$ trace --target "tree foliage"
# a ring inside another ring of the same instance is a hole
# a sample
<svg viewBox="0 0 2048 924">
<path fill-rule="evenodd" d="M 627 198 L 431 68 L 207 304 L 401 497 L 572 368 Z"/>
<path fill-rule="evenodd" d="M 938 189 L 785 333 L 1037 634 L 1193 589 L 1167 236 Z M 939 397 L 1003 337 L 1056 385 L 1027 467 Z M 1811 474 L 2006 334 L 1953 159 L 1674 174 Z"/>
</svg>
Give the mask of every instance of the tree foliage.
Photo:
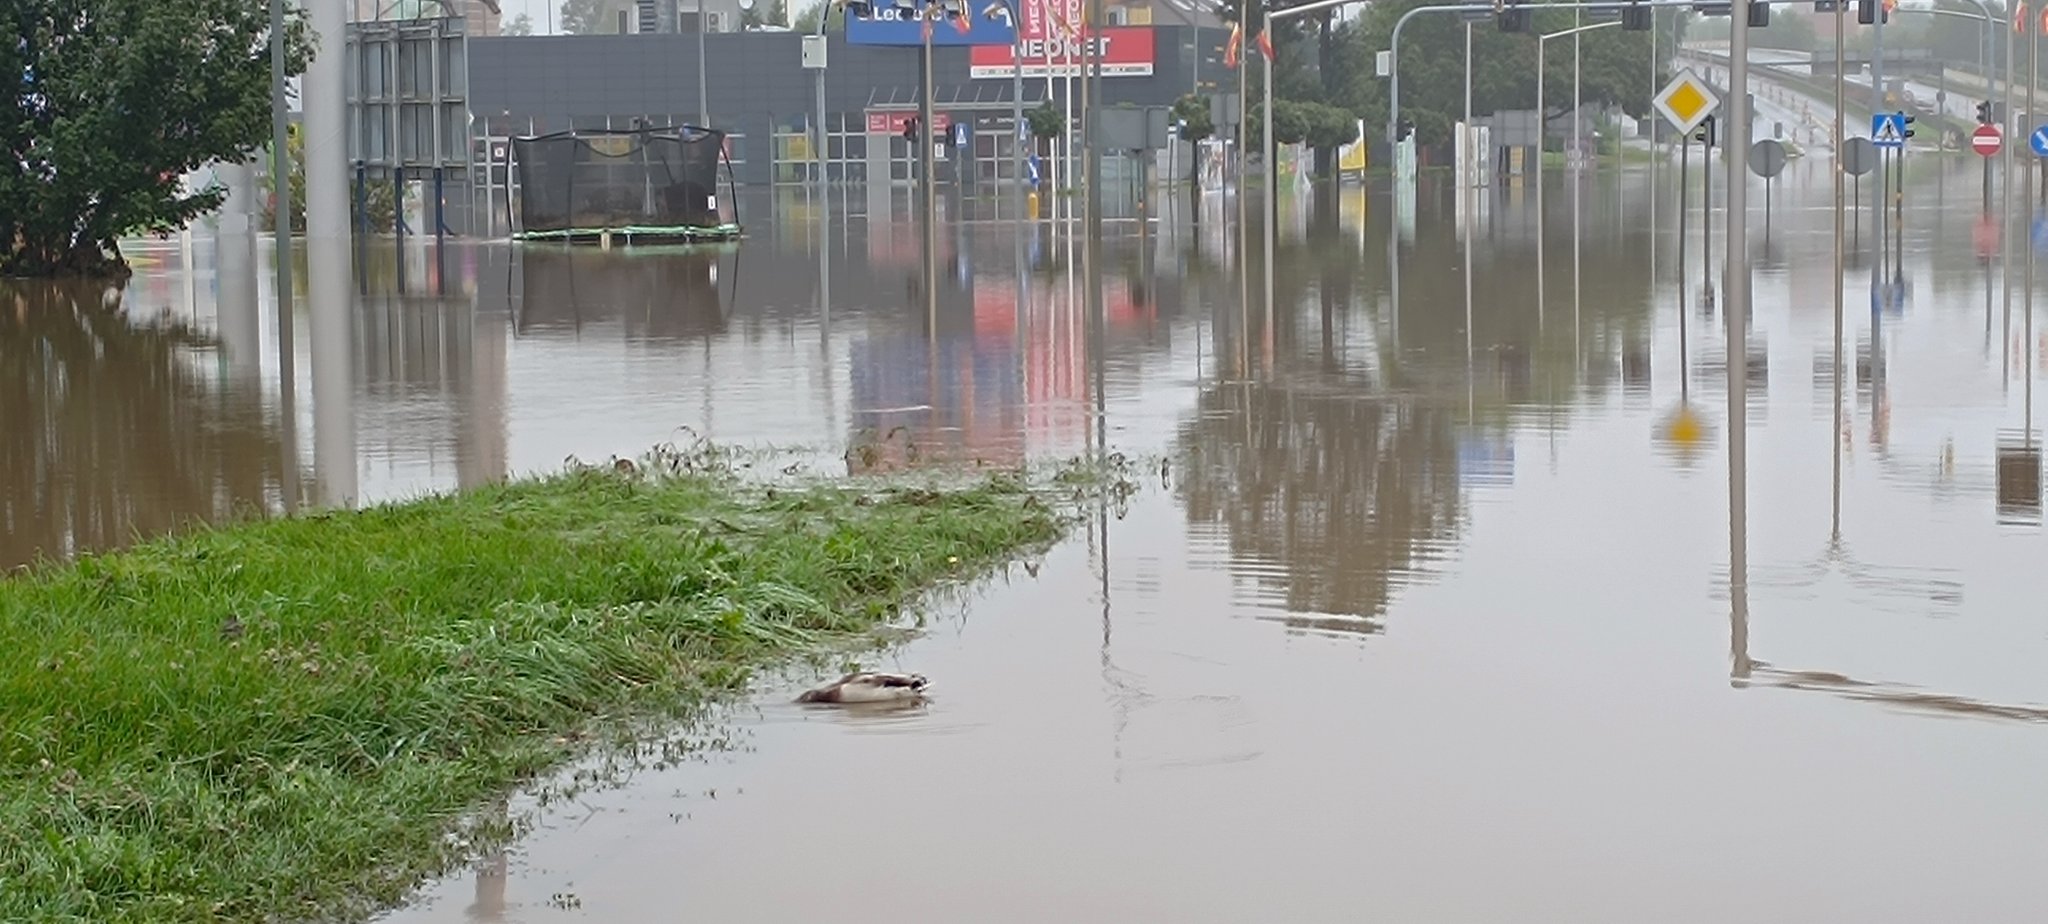
<svg viewBox="0 0 2048 924">
<path fill-rule="evenodd" d="M 772 0 L 765 10 L 758 1 L 750 8 L 742 8 L 740 20 L 742 29 L 757 30 L 766 25 L 784 26 L 788 23 L 788 13 L 785 0 Z"/>
<path fill-rule="evenodd" d="M 1208 97 L 1196 94 L 1187 94 L 1178 99 L 1172 107 L 1171 115 L 1182 124 L 1180 135 L 1182 140 L 1192 143 L 1198 142 L 1212 136 L 1215 130 L 1210 114 Z"/>
<path fill-rule="evenodd" d="M 1064 131 L 1068 121 L 1065 115 L 1048 99 L 1039 106 L 1026 112 L 1026 120 L 1034 137 L 1042 139 L 1056 137 Z"/>
<path fill-rule="evenodd" d="M 1454 16 L 1422 14 L 1411 20 L 1402 32 L 1399 59 L 1403 114 L 1414 121 L 1421 144 L 1441 144 L 1449 139 L 1453 122 L 1462 117 L 1464 102 L 1464 24 Z M 1536 9 L 1529 33 L 1502 33 L 1490 22 L 1475 23 L 1472 32 L 1472 109 L 1474 116 L 1536 107 L 1537 35 L 1574 26 L 1573 11 Z M 1581 52 L 1581 97 L 1588 108 L 1615 106 L 1636 117 L 1647 114 L 1655 82 L 1668 71 L 1670 40 L 1660 43 L 1656 60 L 1651 59 L 1650 33 L 1607 28 L 1576 36 Z M 1382 0 L 1366 8 L 1354 27 L 1345 31 L 1345 56 L 1367 62 L 1377 51 L 1390 48 L 1393 25 L 1404 13 L 1430 0 Z M 1548 42 L 1543 63 L 1547 116 L 1551 118 L 1569 110 L 1573 93 L 1573 36 Z M 1358 67 L 1336 99 L 1375 127 L 1387 123 L 1389 80 L 1374 76 L 1372 68 Z M 1668 11 L 1659 14 L 1660 29 L 1670 29 L 1681 17 Z"/>
<path fill-rule="evenodd" d="M 0 105 L 0 142 L 12 155 L 0 161 L 0 275 L 126 275 L 116 240 L 135 232 L 171 232 L 219 206 L 226 192 L 216 187 L 188 194 L 181 189 L 181 176 L 214 161 L 248 161 L 269 135 L 271 124 L 268 7 L 245 0 L 10 0 L 0 7 L 0 68 L 17 86 Z M 301 73 L 310 55 L 303 17 L 293 10 L 288 21 L 288 73 Z"/>
<path fill-rule="evenodd" d="M 617 34 L 618 30 L 618 18 L 620 13 L 636 10 L 633 0 L 565 0 L 561 7 L 561 28 L 564 33 L 579 35 Z"/>
<path fill-rule="evenodd" d="M 501 30 L 501 34 L 509 36 L 529 36 L 533 34 L 534 28 L 532 18 L 527 13 L 519 13 L 504 24 Z"/>
</svg>

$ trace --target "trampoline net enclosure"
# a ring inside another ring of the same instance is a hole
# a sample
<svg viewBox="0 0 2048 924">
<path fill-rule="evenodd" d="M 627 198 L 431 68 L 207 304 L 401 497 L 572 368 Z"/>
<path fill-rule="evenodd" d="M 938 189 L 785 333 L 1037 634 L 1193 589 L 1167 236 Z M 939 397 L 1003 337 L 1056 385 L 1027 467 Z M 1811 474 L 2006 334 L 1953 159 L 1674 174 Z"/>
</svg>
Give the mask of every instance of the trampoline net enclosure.
<svg viewBox="0 0 2048 924">
<path fill-rule="evenodd" d="M 567 131 L 512 140 L 520 188 L 517 227 L 527 235 L 560 235 L 630 229 L 639 232 L 713 232 L 732 227 L 721 213 L 717 180 L 724 155 L 725 132 L 686 126 L 678 128 Z"/>
</svg>

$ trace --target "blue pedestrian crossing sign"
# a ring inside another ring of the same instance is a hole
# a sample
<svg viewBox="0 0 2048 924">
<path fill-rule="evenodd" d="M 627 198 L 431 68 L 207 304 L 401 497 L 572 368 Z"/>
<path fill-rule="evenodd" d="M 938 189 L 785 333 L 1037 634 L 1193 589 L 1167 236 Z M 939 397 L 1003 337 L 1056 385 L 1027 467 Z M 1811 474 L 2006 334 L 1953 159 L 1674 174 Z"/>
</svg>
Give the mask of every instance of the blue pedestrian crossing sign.
<svg viewBox="0 0 2048 924">
<path fill-rule="evenodd" d="M 1027 173 L 1027 179 L 1032 188 L 1038 188 L 1041 182 L 1041 158 L 1035 151 L 1029 157 L 1026 163 Z"/>
<path fill-rule="evenodd" d="M 2048 124 L 2037 128 L 2030 136 L 2029 143 L 2032 150 L 2038 157 L 2048 157 Z"/>
<path fill-rule="evenodd" d="M 1878 113 L 1872 115 L 1872 126 L 1871 141 L 1874 146 L 1882 148 L 1903 148 L 1906 135 L 1905 115 L 1901 113 Z"/>
<path fill-rule="evenodd" d="M 969 144 L 969 133 L 967 125 L 963 122 L 957 122 L 953 124 L 954 143 L 957 148 L 966 148 Z"/>
</svg>

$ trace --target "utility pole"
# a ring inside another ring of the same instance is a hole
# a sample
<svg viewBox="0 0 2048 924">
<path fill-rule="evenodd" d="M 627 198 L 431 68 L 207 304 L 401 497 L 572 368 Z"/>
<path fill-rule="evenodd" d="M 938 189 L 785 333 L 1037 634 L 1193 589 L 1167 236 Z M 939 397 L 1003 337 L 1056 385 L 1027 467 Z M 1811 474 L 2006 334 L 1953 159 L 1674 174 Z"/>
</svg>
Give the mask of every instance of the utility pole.
<svg viewBox="0 0 2048 924">
<path fill-rule="evenodd" d="M 276 263 L 277 304 L 281 320 L 288 324 L 292 291 L 292 264 L 290 246 L 291 214 L 289 188 L 289 118 L 286 99 L 286 37 L 284 0 L 269 0 L 272 125 L 272 176 L 274 256 Z M 285 352 L 288 362 L 290 352 L 288 348 Z"/>
<path fill-rule="evenodd" d="M 933 123 L 932 31 L 935 25 L 933 13 L 942 8 L 928 0 L 921 9 L 922 55 L 922 80 L 917 137 L 922 223 L 922 248 L 924 252 L 924 289 L 930 333 L 936 334 L 936 278 L 935 221 L 936 217 L 933 149 L 936 134 Z"/>
<path fill-rule="evenodd" d="M 1731 11 L 1730 86 L 1727 105 L 1729 138 L 1723 146 L 1725 166 L 1728 172 L 1726 217 L 1728 266 L 1724 285 L 1727 350 L 1730 526 L 1730 573 L 1732 594 L 1746 591 L 1746 331 L 1748 324 L 1750 274 L 1748 264 L 1746 225 L 1746 178 L 1743 174 L 1751 131 L 1748 91 L 1748 23 L 1751 0 L 1734 0 Z"/>
</svg>

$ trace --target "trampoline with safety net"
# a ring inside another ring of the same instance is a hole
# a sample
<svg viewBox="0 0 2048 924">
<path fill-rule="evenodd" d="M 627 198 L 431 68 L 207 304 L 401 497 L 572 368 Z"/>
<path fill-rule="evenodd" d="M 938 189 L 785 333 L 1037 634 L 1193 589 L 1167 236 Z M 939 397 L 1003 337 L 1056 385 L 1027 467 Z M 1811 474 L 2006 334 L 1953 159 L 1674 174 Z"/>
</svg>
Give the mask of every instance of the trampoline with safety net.
<svg viewBox="0 0 2048 924">
<path fill-rule="evenodd" d="M 512 139 L 513 163 L 520 189 L 512 208 L 515 239 L 586 241 L 616 238 L 656 241 L 715 241 L 736 239 L 740 234 L 731 166 L 725 154 L 725 132 L 692 126 L 631 129 L 575 130 Z M 719 187 L 721 167 L 726 181 L 722 196 Z"/>
</svg>

